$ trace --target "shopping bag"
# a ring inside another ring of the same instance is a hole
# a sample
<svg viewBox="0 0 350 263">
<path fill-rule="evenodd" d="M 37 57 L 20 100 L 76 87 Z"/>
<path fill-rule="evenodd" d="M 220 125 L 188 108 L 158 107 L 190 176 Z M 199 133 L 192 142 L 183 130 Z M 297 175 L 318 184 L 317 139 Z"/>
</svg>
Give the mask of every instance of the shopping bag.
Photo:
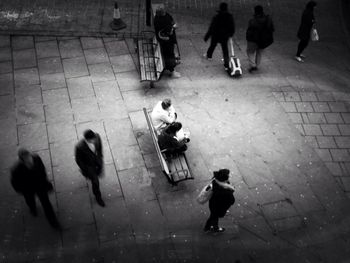
<svg viewBox="0 0 350 263">
<path fill-rule="evenodd" d="M 197 202 L 200 204 L 204 204 L 208 201 L 209 201 L 213 193 L 212 186 L 211 182 L 210 184 L 207 185 L 202 189 L 197 198 Z"/>
<path fill-rule="evenodd" d="M 311 31 L 311 40 L 314 41 L 319 41 L 319 36 L 316 28 L 312 28 Z"/>
</svg>

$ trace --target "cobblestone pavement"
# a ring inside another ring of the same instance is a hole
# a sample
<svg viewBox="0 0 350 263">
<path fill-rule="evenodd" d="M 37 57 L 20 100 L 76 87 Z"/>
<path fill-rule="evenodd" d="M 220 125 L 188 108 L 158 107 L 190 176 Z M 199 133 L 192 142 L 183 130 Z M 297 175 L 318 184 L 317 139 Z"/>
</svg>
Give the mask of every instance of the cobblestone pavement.
<svg viewBox="0 0 350 263">
<path fill-rule="evenodd" d="M 175 12 L 176 19 L 180 21 L 179 38 L 182 62 L 178 67 L 183 76 L 178 79 L 163 78 L 154 89 L 148 89 L 147 83 L 139 83 L 138 65 L 133 39 L 77 37 L 19 36 L 0 36 L 0 238 L 0 262 L 235 262 L 346 262 L 350 260 L 349 241 L 349 221 L 350 135 L 349 54 L 339 26 L 339 21 L 333 17 L 338 9 L 330 1 L 324 0 L 317 11 L 323 39 L 320 43 L 311 43 L 306 52 L 306 63 L 300 64 L 292 59 L 296 44 L 294 37 L 297 2 L 291 1 L 284 5 L 278 1 L 265 2 L 277 21 L 285 22 L 284 30 L 277 31 L 275 44 L 265 51 L 262 67 L 257 74 L 246 74 L 247 60 L 245 53 L 244 23 L 239 20 L 236 41 L 237 55 L 241 58 L 245 76 L 239 79 L 230 79 L 223 73 L 220 52 L 216 51 L 212 62 L 201 58 L 208 45 L 201 40 L 208 23 L 199 16 L 189 16 L 190 11 Z M 151 108 L 157 101 L 167 97 L 172 98 L 181 120 L 191 131 L 191 143 L 187 154 L 195 179 L 172 188 L 162 174 L 141 107 Z M 9 184 L 9 168 L 16 158 L 18 145 L 30 148 L 42 157 L 56 190 L 50 197 L 64 229 L 58 232 L 51 230 L 40 209 L 38 218 L 32 218 L 22 198 L 16 195 Z M 208 214 L 208 207 L 196 204 L 195 198 L 201 188 L 209 181 L 213 170 L 224 167 L 233 171 L 231 180 L 236 186 L 236 203 L 219 223 L 228 229 L 223 235 L 202 234 L 202 228 Z M 85 128 L 91 128 L 100 133 L 103 140 L 105 159 L 105 175 L 101 180 L 101 189 L 107 206 L 103 209 L 96 204 L 89 185 L 79 173 L 73 157 L 74 146 Z M 210 5 L 210 1 L 168 1 L 169 7 L 177 10 L 185 4 L 191 7 Z M 234 4 L 247 6 L 238 16 L 248 14 L 255 1 L 235 1 Z"/>
</svg>

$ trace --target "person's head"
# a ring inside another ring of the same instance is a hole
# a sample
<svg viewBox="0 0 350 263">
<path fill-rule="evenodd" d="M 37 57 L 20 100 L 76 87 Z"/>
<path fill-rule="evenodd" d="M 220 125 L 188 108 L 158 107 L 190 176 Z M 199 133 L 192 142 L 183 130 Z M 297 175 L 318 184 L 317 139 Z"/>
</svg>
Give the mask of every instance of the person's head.
<svg viewBox="0 0 350 263">
<path fill-rule="evenodd" d="M 182 127 L 182 124 L 179 122 L 175 122 L 173 123 L 169 126 L 169 128 L 171 133 L 175 133 L 179 131 Z"/>
<path fill-rule="evenodd" d="M 228 4 L 225 2 L 221 2 L 223 3 L 220 3 L 219 7 L 219 11 L 223 12 L 227 12 L 228 10 Z"/>
<path fill-rule="evenodd" d="M 32 154 L 31 153 L 31 152 L 26 149 L 22 148 L 21 147 L 18 151 L 18 156 L 20 161 L 24 163 L 25 166 L 29 168 L 32 167 L 33 163 L 34 163 Z"/>
<path fill-rule="evenodd" d="M 229 177 L 230 171 L 229 169 L 221 169 L 217 171 L 214 171 L 214 178 L 219 181 L 221 182 L 225 182 L 228 181 Z"/>
<path fill-rule="evenodd" d="M 258 5 L 254 7 L 254 15 L 259 16 L 264 14 L 263 7 L 260 5 Z"/>
<path fill-rule="evenodd" d="M 317 6 L 317 2 L 315 1 L 310 1 L 306 4 L 306 8 L 309 9 L 315 9 L 313 8 Z"/>
<path fill-rule="evenodd" d="M 164 16 L 166 14 L 165 7 L 163 5 L 159 5 L 157 9 L 156 10 L 156 15 L 160 16 Z"/>
<path fill-rule="evenodd" d="M 171 100 L 169 99 L 164 99 L 161 104 L 162 108 L 165 110 L 167 110 L 171 105 Z"/>
<path fill-rule="evenodd" d="M 96 140 L 96 135 L 92 130 L 88 129 L 89 130 L 85 130 L 83 134 L 85 140 L 89 142 L 94 142 L 95 138 Z"/>
</svg>

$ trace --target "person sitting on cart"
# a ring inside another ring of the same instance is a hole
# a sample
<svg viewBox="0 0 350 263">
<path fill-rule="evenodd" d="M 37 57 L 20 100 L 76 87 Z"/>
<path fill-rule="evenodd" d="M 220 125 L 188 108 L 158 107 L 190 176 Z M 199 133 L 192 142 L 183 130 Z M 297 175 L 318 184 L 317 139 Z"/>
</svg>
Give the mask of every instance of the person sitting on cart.
<svg viewBox="0 0 350 263">
<path fill-rule="evenodd" d="M 175 30 L 176 28 L 176 24 L 173 18 L 170 14 L 165 11 L 164 6 L 160 6 L 156 11 L 156 14 L 154 20 L 154 25 L 156 37 L 159 42 L 165 65 L 164 70 L 168 70 L 172 77 L 181 77 L 180 73 L 175 71 L 175 68 L 178 63 L 178 59 L 176 58 L 174 49 L 177 42 Z"/>
<path fill-rule="evenodd" d="M 176 136 L 177 132 L 182 128 L 182 124 L 180 123 L 173 123 L 179 125 L 170 125 L 165 129 L 163 131 L 158 137 L 158 143 L 161 150 L 166 150 L 165 154 L 169 157 L 170 157 L 174 154 L 182 153 L 183 152 L 187 150 L 186 139 L 184 139 L 180 141 Z"/>
</svg>

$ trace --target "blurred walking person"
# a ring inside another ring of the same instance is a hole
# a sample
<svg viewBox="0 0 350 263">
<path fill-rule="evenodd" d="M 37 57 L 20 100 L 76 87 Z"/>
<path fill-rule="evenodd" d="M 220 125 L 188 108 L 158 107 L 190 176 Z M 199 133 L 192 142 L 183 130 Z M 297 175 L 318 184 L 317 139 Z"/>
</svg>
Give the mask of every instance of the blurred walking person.
<svg viewBox="0 0 350 263">
<path fill-rule="evenodd" d="M 79 141 L 75 147 L 75 160 L 81 171 L 82 175 L 86 178 L 91 181 L 93 194 L 95 195 L 96 202 L 101 206 L 104 207 L 105 205 L 104 201 L 103 201 L 99 185 L 99 178 L 102 174 L 103 170 L 103 152 L 101 139 L 98 133 L 96 133 L 89 129 L 89 130 L 84 131 L 83 136 L 84 138 Z"/>
<path fill-rule="evenodd" d="M 273 43 L 273 37 L 274 27 L 273 22 L 269 15 L 265 14 L 262 5 L 258 5 L 254 7 L 254 17 L 249 20 L 248 27 L 246 32 L 247 48 L 247 54 L 250 66 L 249 71 L 251 73 L 257 70 L 260 65 L 262 57 L 263 50 L 269 46 Z"/>
<path fill-rule="evenodd" d="M 300 41 L 299 42 L 296 55 L 295 58 L 298 62 L 304 62 L 303 58 L 305 58 L 305 57 L 302 53 L 308 45 L 310 40 L 311 31 L 315 23 L 314 12 L 314 8 L 316 7 L 317 3 L 314 1 L 309 1 L 306 5 L 306 7 L 303 12 L 302 15 L 301 19 L 301 23 L 299 27 L 297 35 Z"/>
<path fill-rule="evenodd" d="M 48 181 L 46 170 L 44 165 L 40 156 L 25 149 L 21 148 L 18 152 L 18 161 L 14 165 L 11 170 L 11 183 L 15 191 L 23 195 L 32 215 L 36 217 L 37 215 L 37 210 L 35 197 L 38 197 L 42 205 L 44 212 L 49 223 L 53 228 L 57 229 L 61 229 L 61 228 L 49 199 L 48 193 L 53 191 L 53 185 Z"/>
<path fill-rule="evenodd" d="M 234 19 L 231 13 L 228 12 L 228 6 L 226 2 L 222 2 L 219 7 L 218 13 L 214 16 L 207 32 L 204 38 L 205 43 L 211 37 L 211 42 L 209 47 L 207 51 L 204 55 L 208 60 L 211 60 L 214 51 L 218 43 L 220 43 L 222 50 L 225 70 L 229 70 L 229 59 L 228 42 L 229 38 L 234 36 L 235 30 L 235 26 Z"/>
<path fill-rule="evenodd" d="M 213 232 L 224 232 L 226 228 L 219 227 L 218 223 L 220 218 L 224 217 L 228 209 L 234 204 L 235 200 L 233 193 L 234 193 L 234 186 L 230 185 L 229 178 L 230 171 L 227 169 L 221 169 L 218 171 L 214 171 L 214 178 L 212 182 L 212 195 L 209 202 L 210 215 L 205 225 L 204 230 L 206 232 L 212 231 Z"/>
</svg>

